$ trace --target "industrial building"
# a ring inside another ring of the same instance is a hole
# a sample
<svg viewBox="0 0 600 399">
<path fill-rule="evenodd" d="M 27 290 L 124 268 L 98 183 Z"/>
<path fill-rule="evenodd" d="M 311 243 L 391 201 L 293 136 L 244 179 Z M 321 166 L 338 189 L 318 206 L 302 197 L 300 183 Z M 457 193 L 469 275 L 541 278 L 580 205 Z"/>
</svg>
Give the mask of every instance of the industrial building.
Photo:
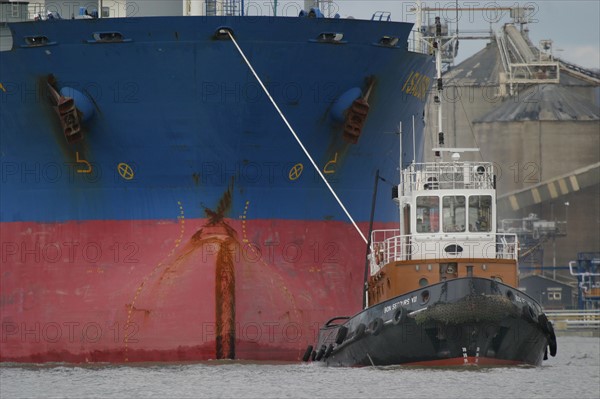
<svg viewBox="0 0 600 399">
<path fill-rule="evenodd" d="M 546 276 L 569 275 L 567 264 L 581 252 L 600 252 L 600 72 L 587 70 L 554 57 L 551 40 L 543 40 L 535 44 L 529 39 L 527 21 L 512 12 L 513 20 L 497 32 L 488 32 L 486 45 L 481 51 L 457 65 L 451 64 L 460 37 L 449 35 L 446 43 L 447 69 L 444 75 L 443 116 L 444 147 L 479 148 L 479 152 L 464 152 L 462 160 L 473 161 L 482 160 L 494 162 L 497 176 L 500 230 L 518 234 L 521 242 L 521 275 L 544 272 Z M 440 147 L 436 98 L 431 94 L 426 110 L 426 148 Z M 435 155 L 430 151 L 426 156 L 431 160 Z"/>
</svg>

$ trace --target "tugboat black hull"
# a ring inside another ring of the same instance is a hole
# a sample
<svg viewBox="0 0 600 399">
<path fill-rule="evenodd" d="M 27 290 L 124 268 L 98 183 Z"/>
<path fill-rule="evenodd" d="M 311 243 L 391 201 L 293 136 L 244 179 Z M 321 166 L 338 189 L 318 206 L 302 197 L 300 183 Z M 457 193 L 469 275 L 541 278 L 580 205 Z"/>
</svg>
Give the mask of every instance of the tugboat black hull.
<svg viewBox="0 0 600 399">
<path fill-rule="evenodd" d="M 450 280 L 399 296 L 373 306 L 350 318 L 331 319 L 320 331 L 318 343 L 313 351 L 309 346 L 305 358 L 333 366 L 410 365 L 436 366 L 473 365 L 515 365 L 519 364 L 540 365 L 547 354 L 548 346 L 552 355 L 556 355 L 556 341 L 553 329 L 537 302 L 517 289 L 490 279 L 470 277 Z M 344 323 L 334 323 L 344 319 Z"/>
</svg>

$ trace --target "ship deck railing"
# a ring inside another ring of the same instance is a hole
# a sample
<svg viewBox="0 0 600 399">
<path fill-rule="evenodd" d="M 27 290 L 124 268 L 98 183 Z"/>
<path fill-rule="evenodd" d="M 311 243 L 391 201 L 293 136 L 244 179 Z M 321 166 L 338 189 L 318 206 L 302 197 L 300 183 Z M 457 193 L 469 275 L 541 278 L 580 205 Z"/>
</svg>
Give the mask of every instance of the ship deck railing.
<svg viewBox="0 0 600 399">
<path fill-rule="evenodd" d="M 371 274 L 375 274 L 385 265 L 392 262 L 402 261 L 417 260 L 413 257 L 416 243 L 414 234 L 401 234 L 399 229 L 372 230 L 371 237 L 370 253 L 369 257 Z M 491 236 L 495 238 L 496 247 L 493 255 L 493 259 L 518 260 L 518 242 L 516 234 L 494 233 L 486 233 L 487 236 Z M 461 239 L 466 241 L 470 233 L 461 233 L 453 237 L 453 241 L 460 245 Z M 440 233 L 440 239 L 447 240 L 447 234 Z"/>
<path fill-rule="evenodd" d="M 489 162 L 430 162 L 426 163 L 414 163 L 402 171 L 401 177 L 402 177 L 399 189 L 401 195 L 409 195 L 412 191 L 429 190 L 448 190 L 452 189 L 485 190 L 490 190 L 495 188 L 494 177 L 493 164 Z"/>
</svg>

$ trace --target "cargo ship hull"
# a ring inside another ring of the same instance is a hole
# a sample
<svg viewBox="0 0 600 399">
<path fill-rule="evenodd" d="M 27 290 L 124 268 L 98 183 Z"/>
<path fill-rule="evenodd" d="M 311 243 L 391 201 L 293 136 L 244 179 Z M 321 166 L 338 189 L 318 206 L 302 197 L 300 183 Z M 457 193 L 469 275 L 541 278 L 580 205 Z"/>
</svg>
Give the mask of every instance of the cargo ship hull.
<svg viewBox="0 0 600 399">
<path fill-rule="evenodd" d="M 299 358 L 307 340 L 315 338 L 322 319 L 335 309 L 361 306 L 360 297 L 332 300 L 330 290 L 346 290 L 348 286 L 361 285 L 360 268 L 344 267 L 363 255 L 360 246 L 350 241 L 328 241 L 330 237 L 353 234 L 345 223 L 333 222 L 324 227 L 323 223 L 253 220 L 243 225 L 238 221 L 229 225 L 233 231 L 245 232 L 266 241 L 277 235 L 281 241 L 259 247 L 222 226 L 206 226 L 205 219 L 182 222 L 150 222 L 108 221 L 41 225 L 36 223 L 3 224 L 3 234 L 21 236 L 27 232 L 44 232 L 44 236 L 5 247 L 5 257 L 18 265 L 13 267 L 7 262 L 3 267 L 3 287 L 23 287 L 3 291 L 2 356 L 5 361 L 41 362 L 46 361 L 100 362 L 197 360 L 223 358 L 287 360 Z M 228 279 L 233 286 L 217 295 L 217 286 Z M 235 341 L 216 345 L 218 335 Z M 298 242 L 298 238 L 309 232 L 311 241 Z"/>
<path fill-rule="evenodd" d="M 402 144 L 407 159 L 420 158 L 422 145 L 422 112 L 432 66 L 429 56 L 408 52 L 405 47 L 381 45 L 381 38 L 392 36 L 405 44 L 411 24 L 299 18 L 174 17 L 59 21 L 10 24 L 14 48 L 0 55 L 0 118 L 2 178 L 0 209 L 2 252 L 0 305 L 2 326 L 1 361 L 108 361 L 113 362 L 199 360 L 222 358 L 296 360 L 315 338 L 319 327 L 332 311 L 350 313 L 361 308 L 362 297 L 355 292 L 363 285 L 365 245 L 311 164 L 231 42 L 216 35 L 223 26 L 232 33 L 288 121 L 366 236 L 375 170 L 392 177 L 398 167 L 399 125 L 403 126 Z M 83 138 L 72 141 L 52 99 L 52 89 L 74 98 Z M 368 114 L 356 138 L 345 137 L 349 107 L 359 98 L 368 103 Z M 382 228 L 395 221 L 397 212 L 383 199 L 374 223 Z M 343 41 L 334 43 L 318 39 L 326 32 L 343 32 Z"/>
</svg>

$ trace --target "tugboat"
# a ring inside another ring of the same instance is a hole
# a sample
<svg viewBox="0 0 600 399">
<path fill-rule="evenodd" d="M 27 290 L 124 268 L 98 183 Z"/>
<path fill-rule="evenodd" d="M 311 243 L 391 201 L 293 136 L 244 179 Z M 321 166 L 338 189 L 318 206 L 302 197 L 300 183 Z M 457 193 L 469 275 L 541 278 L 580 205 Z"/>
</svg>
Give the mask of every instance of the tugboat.
<svg viewBox="0 0 600 399">
<path fill-rule="evenodd" d="M 372 366 L 399 365 L 437 366 L 477 365 L 484 366 L 507 365 L 539 365 L 551 355 L 556 356 L 557 346 L 554 330 L 538 302 L 518 289 L 518 242 L 515 234 L 499 234 L 496 230 L 496 180 L 492 163 L 461 161 L 461 153 L 477 149 L 443 148 L 443 134 L 440 127 L 440 147 L 436 149 L 436 162 L 413 163 L 400 172 L 400 183 L 393 191 L 394 201 L 398 204 L 400 217 L 399 229 L 371 231 L 367 262 L 364 310 L 351 317 L 333 317 L 320 328 L 316 345 L 307 347 L 303 360 L 323 363 L 332 366 Z M 440 33 L 430 44 L 436 54 L 439 122 L 441 122 L 441 59 L 442 37 Z M 451 161 L 442 161 L 446 152 L 451 154 Z"/>
</svg>

